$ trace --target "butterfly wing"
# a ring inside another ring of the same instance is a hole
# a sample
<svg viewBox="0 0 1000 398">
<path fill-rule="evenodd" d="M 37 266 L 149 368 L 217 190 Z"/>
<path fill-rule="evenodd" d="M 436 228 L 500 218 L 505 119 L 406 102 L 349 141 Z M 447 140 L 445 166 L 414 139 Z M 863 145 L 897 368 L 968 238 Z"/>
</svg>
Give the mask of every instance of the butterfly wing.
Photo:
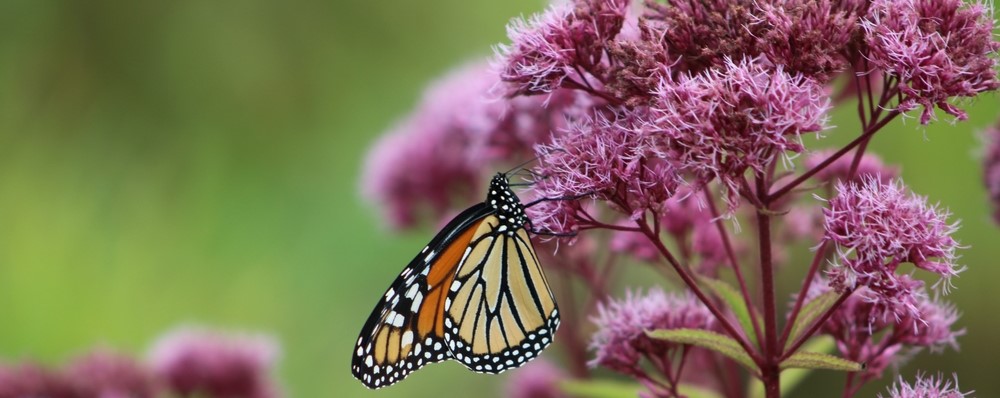
<svg viewBox="0 0 1000 398">
<path fill-rule="evenodd" d="M 402 380 L 410 373 L 428 364 L 442 361 L 452 357 L 445 338 L 444 315 L 448 291 L 463 256 L 483 220 L 492 210 L 483 203 L 469 208 L 454 219 L 405 267 L 374 308 L 359 336 L 352 361 L 352 374 L 369 388 L 380 388 Z"/>
<path fill-rule="evenodd" d="M 471 370 L 486 373 L 497 373 L 520 366 L 536 356 L 550 344 L 559 323 L 558 309 L 524 227 L 514 229 L 503 228 L 503 222 L 494 215 L 489 215 L 480 223 L 454 279 L 450 284 L 444 322 L 447 332 L 444 336 L 454 358 Z"/>
</svg>

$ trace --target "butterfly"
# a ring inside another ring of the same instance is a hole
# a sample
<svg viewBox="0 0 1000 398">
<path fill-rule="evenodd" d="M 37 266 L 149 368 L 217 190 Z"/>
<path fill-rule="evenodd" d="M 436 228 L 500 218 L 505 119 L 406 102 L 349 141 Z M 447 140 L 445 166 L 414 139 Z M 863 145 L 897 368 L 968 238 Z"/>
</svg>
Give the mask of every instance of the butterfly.
<svg viewBox="0 0 1000 398">
<path fill-rule="evenodd" d="M 559 311 L 528 235 L 525 207 L 511 189 L 506 173 L 499 173 L 491 180 L 486 200 L 467 209 L 451 220 L 401 272 L 372 311 L 358 338 L 352 361 L 352 374 L 366 386 L 375 389 L 396 383 L 427 364 L 454 359 L 473 371 L 493 374 L 521 366 L 540 354 L 551 342 L 559 324 Z"/>
</svg>

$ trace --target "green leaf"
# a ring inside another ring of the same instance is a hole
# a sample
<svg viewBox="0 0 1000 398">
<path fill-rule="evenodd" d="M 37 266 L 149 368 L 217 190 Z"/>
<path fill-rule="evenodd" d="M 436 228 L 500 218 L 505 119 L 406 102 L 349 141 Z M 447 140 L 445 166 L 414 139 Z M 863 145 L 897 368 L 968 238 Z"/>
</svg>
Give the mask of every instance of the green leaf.
<svg viewBox="0 0 1000 398">
<path fill-rule="evenodd" d="M 780 363 L 782 369 L 794 368 L 817 369 L 840 370 L 838 371 L 856 372 L 865 369 L 862 364 L 828 354 L 812 352 L 799 351 Z"/>
<path fill-rule="evenodd" d="M 733 312 L 741 326 L 745 334 L 749 339 L 752 346 L 757 346 L 757 337 L 750 313 L 753 310 L 752 305 L 744 300 L 742 294 L 731 285 L 721 280 L 706 278 L 702 278 L 701 281 L 718 297 L 724 301 Z"/>
<path fill-rule="evenodd" d="M 653 338 L 681 344 L 688 344 L 704 348 L 715 351 L 732 359 L 739 363 L 748 369 L 754 374 L 759 374 L 759 370 L 753 360 L 737 341 L 727 336 L 717 333 L 700 329 L 660 329 L 662 330 L 646 331 L 647 335 Z"/>
<path fill-rule="evenodd" d="M 645 388 L 640 385 L 635 383 L 617 381 L 593 379 L 595 380 L 573 380 L 560 383 L 560 388 L 568 395 L 577 398 L 634 398 Z M 682 384 L 677 387 L 680 394 L 689 398 L 723 398 L 720 394 L 714 391 L 698 386 L 686 384 Z"/>
<path fill-rule="evenodd" d="M 781 374 L 780 383 L 780 389 L 783 395 L 790 393 L 795 389 L 811 374 L 816 370 L 812 369 L 794 368 L 792 369 L 784 369 Z M 830 336 L 820 336 L 811 339 L 801 347 L 803 351 L 816 352 L 831 352 L 835 347 L 835 342 Z M 748 391 L 748 398 L 764 398 L 765 396 L 763 385 L 758 379 L 751 379 Z"/>
<path fill-rule="evenodd" d="M 560 389 L 572 397 L 585 398 L 635 398 L 643 388 L 640 384 L 607 380 L 568 380 L 560 383 Z"/>
<path fill-rule="evenodd" d="M 802 307 L 793 325 L 786 344 L 786 348 L 798 339 L 802 333 L 804 333 L 812 323 L 824 313 L 836 302 L 840 295 L 839 293 L 832 291 L 820 295 L 811 300 Z"/>
</svg>

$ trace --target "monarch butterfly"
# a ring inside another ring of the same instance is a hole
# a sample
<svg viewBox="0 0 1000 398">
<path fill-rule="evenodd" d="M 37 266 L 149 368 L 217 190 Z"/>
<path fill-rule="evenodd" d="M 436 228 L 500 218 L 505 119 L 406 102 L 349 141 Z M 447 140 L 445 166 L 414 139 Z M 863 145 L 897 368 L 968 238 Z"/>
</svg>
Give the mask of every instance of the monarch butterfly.
<svg viewBox="0 0 1000 398">
<path fill-rule="evenodd" d="M 473 371 L 493 374 L 525 364 L 549 345 L 559 324 L 558 309 L 527 233 L 524 206 L 512 191 L 506 173 L 499 173 L 492 179 L 486 200 L 465 210 L 448 223 L 402 271 L 372 311 L 358 338 L 352 362 L 352 374 L 367 387 L 375 389 L 396 383 L 427 364 L 454 359 Z"/>
</svg>

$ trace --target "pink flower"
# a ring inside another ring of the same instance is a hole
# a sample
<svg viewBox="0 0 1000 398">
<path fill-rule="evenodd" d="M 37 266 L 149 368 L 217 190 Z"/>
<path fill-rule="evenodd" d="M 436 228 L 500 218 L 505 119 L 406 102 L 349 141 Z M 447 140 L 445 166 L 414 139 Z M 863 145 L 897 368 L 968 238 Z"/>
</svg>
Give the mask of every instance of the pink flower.
<svg viewBox="0 0 1000 398">
<path fill-rule="evenodd" d="M 864 153 L 861 158 L 854 175 L 854 181 L 867 176 L 878 179 L 886 184 L 900 175 L 898 168 L 885 165 L 877 155 L 870 153 Z M 824 182 L 846 181 L 848 177 L 854 158 L 853 152 L 848 152 L 815 174 L 812 178 Z M 834 154 L 833 150 L 826 149 L 809 153 L 804 162 L 805 169 L 813 169 Z"/>
<path fill-rule="evenodd" d="M 645 294 L 627 292 L 624 300 L 614 300 L 599 307 L 597 316 L 593 319 L 598 329 L 594 335 L 591 345 L 596 351 L 596 356 L 590 366 L 603 366 L 616 371 L 632 375 L 640 374 L 639 361 L 643 355 L 663 360 L 674 345 L 647 337 L 645 332 L 649 330 L 686 328 L 711 329 L 715 326 L 715 318 L 705 306 L 692 296 L 665 293 L 658 289 L 651 289 Z"/>
<path fill-rule="evenodd" d="M 542 13 L 536 15 L 529 20 L 515 19 L 509 24 L 507 29 L 511 44 L 498 46 L 500 76 L 502 80 L 509 83 L 513 95 L 527 95 L 551 92 L 563 86 L 564 79 L 578 79 L 574 82 L 580 87 L 590 80 L 588 76 L 598 72 L 603 67 L 602 62 L 606 42 L 614 38 L 622 27 L 629 1 L 625 0 L 576 0 L 555 3 Z"/>
<path fill-rule="evenodd" d="M 569 378 L 563 371 L 546 359 L 542 358 L 531 362 L 520 368 L 513 370 L 507 380 L 504 396 L 508 398 L 564 398 L 568 397 L 560 388 L 559 383 Z"/>
<path fill-rule="evenodd" d="M 276 385 L 272 382 L 270 373 L 279 355 L 279 347 L 271 337 L 262 335 L 225 334 L 207 330 L 182 328 L 168 333 L 155 342 L 150 354 L 150 361 L 154 374 L 165 383 L 168 390 L 179 395 L 206 394 L 214 398 L 273 398 L 281 396 Z"/>
<path fill-rule="evenodd" d="M 528 208 L 528 214 L 538 229 L 554 232 L 573 232 L 580 220 L 581 205 L 567 199 L 591 197 L 606 201 L 630 217 L 636 217 L 647 209 L 658 207 L 665 200 L 672 195 L 680 179 L 671 164 L 657 155 L 653 138 L 643 131 L 641 120 L 633 113 L 608 116 L 600 112 L 592 118 L 586 118 L 555 134 L 550 144 L 538 146 L 539 163 L 535 170 L 537 177 L 533 190 L 538 197 L 564 199 Z"/>
<path fill-rule="evenodd" d="M 897 324 L 894 334 L 902 344 L 917 347 L 928 347 L 934 352 L 942 351 L 945 346 L 956 350 L 958 349 L 957 337 L 965 335 L 965 329 L 954 330 L 954 325 L 960 316 L 954 305 L 945 302 L 932 300 L 923 294 L 918 300 L 916 305 L 918 309 L 919 315 L 916 319 L 905 320 Z"/>
<path fill-rule="evenodd" d="M 651 110 L 660 147 L 666 158 L 676 161 L 681 170 L 691 174 L 702 184 L 718 179 L 727 193 L 726 198 L 731 211 L 739 204 L 738 192 L 747 171 L 765 173 L 767 165 L 779 157 L 804 150 L 799 136 L 804 133 L 821 131 L 824 127 L 829 100 L 823 94 L 821 87 L 811 80 L 766 67 L 761 60 L 745 60 L 740 62 L 727 61 L 724 67 L 696 75 L 682 75 L 678 80 L 663 80 L 656 94 L 657 98 Z"/>
<path fill-rule="evenodd" d="M 993 37 L 993 21 L 988 6 L 982 3 L 967 3 L 961 0 L 874 0 L 868 15 L 862 25 L 867 34 L 868 56 L 872 65 L 896 79 L 898 88 L 904 96 L 899 108 L 905 112 L 922 106 L 921 124 L 927 124 L 934 116 L 934 105 L 961 120 L 967 119 L 966 113 L 948 102 L 950 97 L 972 97 L 981 92 L 994 90 L 1000 86 L 996 71 L 996 52 L 1000 47 Z"/>
<path fill-rule="evenodd" d="M 994 208 L 993 218 L 996 223 L 1000 224 L 1000 121 L 986 130 L 983 134 L 986 147 L 983 162 L 983 180 L 991 202 Z"/>
<path fill-rule="evenodd" d="M 866 369 L 858 375 L 862 381 L 879 378 L 889 365 L 900 365 L 921 349 L 928 348 L 933 352 L 938 352 L 947 347 L 958 349 L 957 337 L 965 334 L 965 329 L 954 329 L 959 314 L 951 304 L 931 299 L 923 289 L 917 289 L 909 298 L 915 313 L 899 316 L 872 299 L 875 294 L 866 287 L 860 287 L 840 305 L 820 328 L 821 332 L 834 338 L 841 355 L 854 361 L 867 364 Z M 832 291 L 824 279 L 818 278 L 812 285 L 806 300 L 810 300 L 823 293 Z"/>
<path fill-rule="evenodd" d="M 378 142 L 367 157 L 362 180 L 364 196 L 386 208 L 387 218 L 394 227 L 411 227 L 419 218 L 421 211 L 429 210 L 432 216 L 439 217 L 449 211 L 456 200 L 466 203 L 480 198 L 481 176 L 493 174 L 495 164 L 518 158 L 530 159 L 532 146 L 548 139 L 550 131 L 564 125 L 566 116 L 589 108 L 591 103 L 569 90 L 557 91 L 547 98 L 516 98 L 508 100 L 492 98 L 489 92 L 499 81 L 486 64 L 476 63 L 459 69 L 431 86 L 427 91 L 418 109 Z"/>
<path fill-rule="evenodd" d="M 776 64 L 783 65 L 785 70 L 793 74 L 801 74 L 823 82 L 829 81 L 839 72 L 844 70 L 855 60 L 857 43 L 859 18 L 864 14 L 866 2 L 855 0 L 779 0 L 756 2 L 756 13 L 761 14 L 750 29 L 765 30 L 761 35 L 760 52 Z"/>
<path fill-rule="evenodd" d="M 34 397 L 57 398 L 85 398 L 80 395 L 71 381 L 62 374 L 48 370 L 38 365 L 26 363 L 17 365 L 0 365 L 0 398 L 17 398 Z"/>
<path fill-rule="evenodd" d="M 852 290 L 859 286 L 867 286 L 872 293 L 869 299 L 893 309 L 897 315 L 919 315 L 910 298 L 921 282 L 894 273 L 900 263 L 909 262 L 922 269 L 938 274 L 945 282 L 937 284 L 947 293 L 950 278 L 962 271 L 961 267 L 955 264 L 955 251 L 960 245 L 950 236 L 957 228 L 957 224 L 948 224 L 949 213 L 927 203 L 926 198 L 911 194 L 899 181 L 884 183 L 874 178 L 866 177 L 859 182 L 841 183 L 837 186 L 838 193 L 824 210 L 824 239 L 835 244 L 838 250 L 838 260 L 830 272 L 831 282 L 839 292 Z"/>
<path fill-rule="evenodd" d="M 715 220 L 700 194 L 691 192 L 690 187 L 681 186 L 675 195 L 663 202 L 658 208 L 657 214 L 662 230 L 674 240 L 682 257 L 686 258 L 693 257 L 692 264 L 696 264 L 699 272 L 706 275 L 714 275 L 718 266 L 729 260 Z M 612 235 L 611 250 L 629 254 L 640 260 L 651 262 L 661 260 L 661 255 L 657 247 L 643 234 L 631 231 L 615 231 Z M 634 226 L 633 220 L 627 219 L 618 222 L 624 226 Z"/>
<path fill-rule="evenodd" d="M 763 24 L 756 23 L 753 11 L 757 9 L 752 0 L 711 0 L 707 1 L 668 1 L 664 3 L 653 1 L 646 1 L 648 10 L 646 16 L 647 21 L 656 38 L 656 43 L 661 43 L 668 57 L 677 60 L 675 67 L 678 72 L 698 73 L 714 67 L 725 68 L 729 58 L 740 61 L 745 57 L 752 58 L 760 54 L 759 41 L 767 27 Z"/>
<path fill-rule="evenodd" d="M 962 398 L 970 395 L 975 391 L 963 392 L 959 389 L 957 375 L 953 375 L 952 380 L 945 380 L 942 375 L 934 376 L 927 376 L 918 374 L 916 380 L 912 385 L 907 383 L 901 376 L 889 389 L 887 398 Z M 878 397 L 883 398 L 881 392 Z"/>
<path fill-rule="evenodd" d="M 152 398 L 157 396 L 157 391 L 152 375 L 146 367 L 134 359 L 105 349 L 99 349 L 72 361 L 66 369 L 67 377 L 75 382 L 77 388 L 82 397 L 103 398 Z"/>
</svg>

